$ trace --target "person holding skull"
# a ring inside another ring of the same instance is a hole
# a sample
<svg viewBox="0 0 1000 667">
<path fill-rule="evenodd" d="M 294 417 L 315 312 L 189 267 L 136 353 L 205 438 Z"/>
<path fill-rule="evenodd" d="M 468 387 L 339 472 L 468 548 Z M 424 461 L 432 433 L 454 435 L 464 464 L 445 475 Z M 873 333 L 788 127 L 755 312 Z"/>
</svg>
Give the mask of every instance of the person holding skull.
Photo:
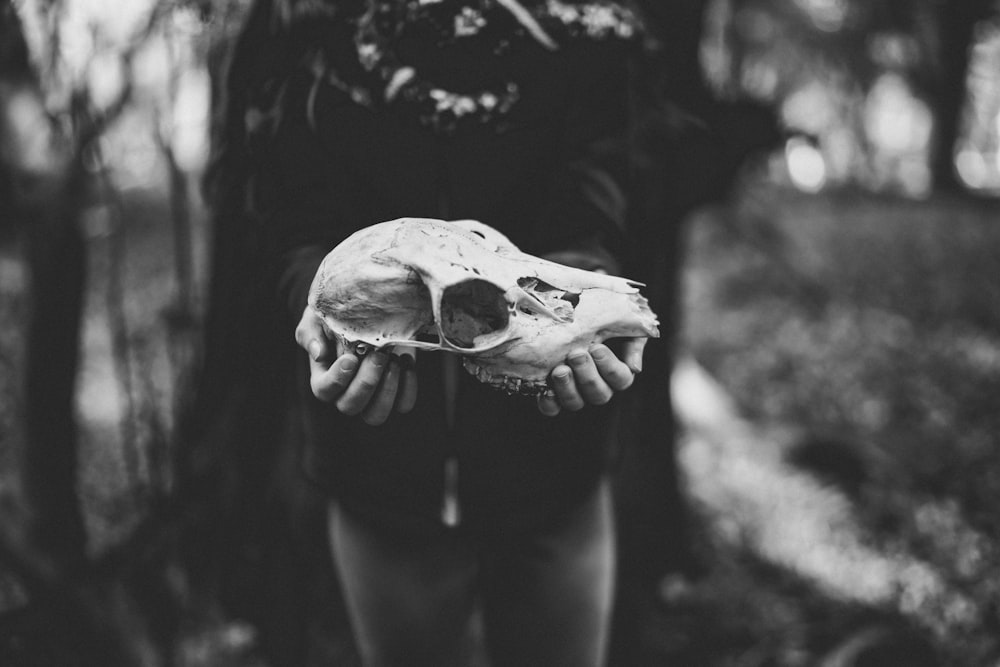
<svg viewBox="0 0 1000 667">
<path fill-rule="evenodd" d="M 641 368 L 645 336 L 575 349 L 546 378 L 551 390 L 534 397 L 506 396 L 461 370 L 455 355 L 398 349 L 348 350 L 326 331 L 322 317 L 307 300 L 323 256 L 352 233 L 377 223 L 404 217 L 477 220 L 503 233 L 522 251 L 577 268 L 620 275 L 628 249 L 624 229 L 629 108 L 628 67 L 641 28 L 634 13 L 619 3 L 524 0 L 332 0 L 293 3 L 289 21 L 298 32 L 292 73 L 276 77 L 267 90 L 272 109 L 247 118 L 267 125 L 255 157 L 264 165 L 254 189 L 263 205 L 262 244 L 269 249 L 271 280 L 302 348 L 303 467 L 308 478 L 330 495 L 329 538 L 359 652 L 367 665 L 461 665 L 468 661 L 467 627 L 478 606 L 488 653 L 494 665 L 602 665 L 606 657 L 614 582 L 614 523 L 609 478 L 615 454 L 616 395 L 628 389 Z"/>
</svg>

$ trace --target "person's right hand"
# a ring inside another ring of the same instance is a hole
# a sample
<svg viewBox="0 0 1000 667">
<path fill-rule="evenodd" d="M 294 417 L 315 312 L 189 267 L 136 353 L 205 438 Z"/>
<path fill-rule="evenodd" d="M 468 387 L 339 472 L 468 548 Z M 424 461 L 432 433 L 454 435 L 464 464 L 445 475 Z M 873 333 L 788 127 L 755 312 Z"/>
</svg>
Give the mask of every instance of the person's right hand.
<svg viewBox="0 0 1000 667">
<path fill-rule="evenodd" d="M 338 341 L 331 341 L 326 335 L 320 314 L 307 305 L 295 333 L 296 342 L 308 353 L 310 361 L 310 383 L 313 394 L 321 401 L 332 403 L 344 414 L 359 415 L 369 425 L 380 425 L 388 419 L 392 412 L 407 413 L 414 407 L 417 393 L 417 383 L 414 365 L 415 352 L 412 348 L 396 349 L 393 353 L 383 350 L 373 351 L 361 357 L 351 352 L 345 352 Z"/>
</svg>

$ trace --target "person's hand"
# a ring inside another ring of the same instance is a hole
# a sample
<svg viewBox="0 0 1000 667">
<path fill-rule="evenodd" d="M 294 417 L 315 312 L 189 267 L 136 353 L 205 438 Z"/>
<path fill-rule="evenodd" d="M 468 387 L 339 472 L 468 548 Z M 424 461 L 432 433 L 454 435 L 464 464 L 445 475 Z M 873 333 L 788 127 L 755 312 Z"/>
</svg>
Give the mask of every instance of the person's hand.
<svg viewBox="0 0 1000 667">
<path fill-rule="evenodd" d="M 310 362 L 310 385 L 313 393 L 319 400 L 334 404 L 341 413 L 360 416 L 369 425 L 379 425 L 385 422 L 393 412 L 408 413 L 414 406 L 417 394 L 417 382 L 414 366 L 415 350 L 398 348 L 391 353 L 385 350 L 373 351 L 360 357 L 352 352 L 345 352 L 339 342 L 332 341 L 326 336 L 321 317 L 315 310 L 307 305 L 295 333 L 296 342 L 308 353 Z"/>
<path fill-rule="evenodd" d="M 615 393 L 623 391 L 632 385 L 635 374 L 641 372 L 643 351 L 648 338 L 628 338 L 621 344 L 621 359 L 604 344 L 591 345 L 589 349 L 581 348 L 570 352 L 565 363 L 559 365 L 549 374 L 548 383 L 553 392 L 538 396 L 538 408 L 546 416 L 555 416 L 563 410 L 577 411 L 588 405 L 603 405 L 610 401 Z"/>
</svg>

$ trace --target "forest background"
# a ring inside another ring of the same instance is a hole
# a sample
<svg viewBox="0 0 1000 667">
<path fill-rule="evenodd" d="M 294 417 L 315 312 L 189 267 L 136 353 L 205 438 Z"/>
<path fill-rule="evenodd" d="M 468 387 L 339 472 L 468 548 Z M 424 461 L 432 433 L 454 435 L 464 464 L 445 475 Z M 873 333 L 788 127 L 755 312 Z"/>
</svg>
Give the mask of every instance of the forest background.
<svg viewBox="0 0 1000 667">
<path fill-rule="evenodd" d="M 660 353 L 673 378 L 645 387 L 656 411 L 673 403 L 678 432 L 657 444 L 673 494 L 668 514 L 678 532 L 651 609 L 633 636 L 633 664 L 727 665 L 1000 665 L 1000 226 L 1000 6 L 991 0 L 652 0 L 641 3 L 649 25 L 648 68 L 664 103 L 645 119 L 646 199 L 645 259 L 670 335 Z M 231 189 L 202 187 L 214 148 L 244 119 L 223 113 L 224 74 L 245 17 L 264 11 L 274 31 L 311 0 L 0 0 L 0 665 L 200 665 L 357 664 L 321 547 L 304 536 L 315 519 L 316 499 L 292 480 L 287 456 L 247 465 L 231 443 L 268 425 L 232 421 L 253 381 L 228 358 L 205 354 L 223 339 L 241 346 L 239 282 L 248 273 Z"/>
</svg>

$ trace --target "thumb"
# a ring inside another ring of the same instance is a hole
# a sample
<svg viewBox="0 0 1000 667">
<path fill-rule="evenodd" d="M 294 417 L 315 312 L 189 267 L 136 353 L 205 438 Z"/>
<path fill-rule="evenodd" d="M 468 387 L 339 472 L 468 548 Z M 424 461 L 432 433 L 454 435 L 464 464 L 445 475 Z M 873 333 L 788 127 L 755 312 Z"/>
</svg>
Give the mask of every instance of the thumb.
<svg viewBox="0 0 1000 667">
<path fill-rule="evenodd" d="M 306 307 L 295 331 L 295 339 L 299 346 L 306 350 L 313 361 L 320 361 L 325 359 L 330 351 L 330 345 L 324 330 L 322 320 L 311 307 Z"/>
<path fill-rule="evenodd" d="M 629 368 L 633 373 L 637 374 L 642 371 L 643 353 L 648 340 L 646 337 L 628 339 L 623 343 L 622 350 L 622 360 Z"/>
</svg>

